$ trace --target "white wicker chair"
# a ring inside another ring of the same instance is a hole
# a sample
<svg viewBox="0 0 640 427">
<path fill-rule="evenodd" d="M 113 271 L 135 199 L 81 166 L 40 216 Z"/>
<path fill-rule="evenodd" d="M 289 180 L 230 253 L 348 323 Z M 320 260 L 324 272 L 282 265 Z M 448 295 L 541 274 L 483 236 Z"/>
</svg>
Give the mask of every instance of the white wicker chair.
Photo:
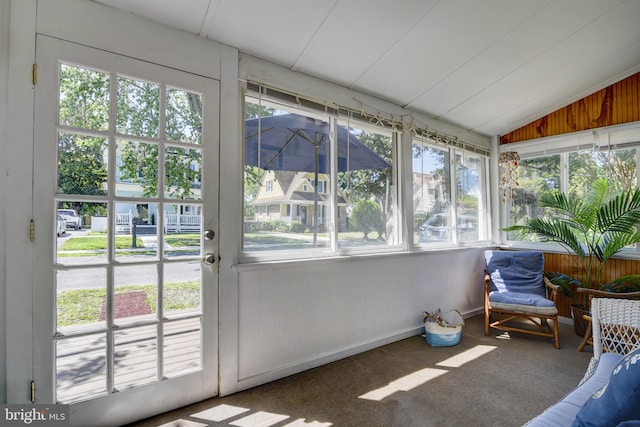
<svg viewBox="0 0 640 427">
<path fill-rule="evenodd" d="M 640 347 L 640 300 L 617 299 L 605 298 L 593 298 L 591 307 L 593 334 L 593 342 L 594 358 L 598 359 L 603 351 L 622 354 L 627 354 L 639 347 Z"/>
<path fill-rule="evenodd" d="M 601 298 L 593 298 L 591 307 L 592 311 L 593 339 L 594 356 L 588 366 L 587 372 L 579 385 L 558 402 L 526 424 L 526 427 L 572 426 L 585 403 L 609 381 L 611 374 L 625 355 L 640 347 L 640 300 Z"/>
</svg>

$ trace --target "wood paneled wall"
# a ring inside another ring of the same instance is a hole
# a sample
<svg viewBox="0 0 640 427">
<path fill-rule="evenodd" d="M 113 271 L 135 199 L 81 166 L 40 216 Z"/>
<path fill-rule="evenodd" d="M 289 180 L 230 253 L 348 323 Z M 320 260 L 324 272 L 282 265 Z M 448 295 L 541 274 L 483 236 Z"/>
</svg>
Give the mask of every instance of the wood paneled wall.
<svg viewBox="0 0 640 427">
<path fill-rule="evenodd" d="M 629 77 L 562 108 L 520 128 L 500 137 L 500 144 L 505 144 L 573 132 L 632 122 L 640 120 L 640 72 Z"/>
<path fill-rule="evenodd" d="M 627 259 L 611 258 L 606 265 L 606 269 L 601 276 L 601 280 L 605 282 L 610 281 L 622 276 L 632 274 L 640 274 L 640 261 Z M 579 277 L 578 271 L 572 260 L 573 256 L 565 253 L 544 253 L 545 263 L 544 272 L 559 272 L 570 275 L 575 277 Z M 563 296 L 560 300 L 558 309 L 560 316 L 571 317 L 571 312 L 570 305 L 581 302 L 581 298 L 575 294 L 573 298 Z"/>
</svg>

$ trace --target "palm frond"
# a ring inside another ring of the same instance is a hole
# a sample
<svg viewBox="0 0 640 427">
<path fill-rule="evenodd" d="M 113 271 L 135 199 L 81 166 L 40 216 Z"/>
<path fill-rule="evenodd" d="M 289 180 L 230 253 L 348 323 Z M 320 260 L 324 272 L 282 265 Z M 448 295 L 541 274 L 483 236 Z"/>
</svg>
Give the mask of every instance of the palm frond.
<svg viewBox="0 0 640 427">
<path fill-rule="evenodd" d="M 612 292 L 631 292 L 640 291 L 640 274 L 633 274 L 620 277 L 607 284 L 603 286 L 603 289 Z"/>
<path fill-rule="evenodd" d="M 548 278 L 550 282 L 556 285 L 560 286 L 564 294 L 569 297 L 573 297 L 573 287 L 579 287 L 583 285 L 581 281 L 573 277 L 563 273 L 557 272 L 548 272 L 543 274 Z"/>
<path fill-rule="evenodd" d="M 580 273 L 581 287 L 600 287 L 599 279 L 607 260 L 628 246 L 640 243 L 640 189 L 624 191 L 610 195 L 608 180 L 599 178 L 593 184 L 591 189 L 585 197 L 568 197 L 560 191 L 545 192 L 540 198 L 539 205 L 548 209 L 544 218 L 528 218 L 525 224 L 504 229 L 508 231 L 516 231 L 523 235 L 532 234 L 539 236 L 541 240 L 560 243 L 570 254 L 577 255 L 573 260 Z M 627 287 L 636 278 L 640 286 L 640 274 L 617 279 Z"/>
<path fill-rule="evenodd" d="M 597 219 L 597 209 L 593 209 L 593 207 L 579 198 L 569 198 L 559 190 L 555 190 L 541 195 L 539 205 L 550 210 L 550 216 L 567 221 L 573 226 L 582 230 L 586 230 L 591 228 Z"/>
<path fill-rule="evenodd" d="M 601 261 L 606 261 L 621 250 L 626 247 L 640 242 L 640 231 L 636 231 L 631 233 L 627 232 L 617 232 L 607 233 L 603 238 L 598 247 L 601 251 L 602 257 Z"/>
<path fill-rule="evenodd" d="M 603 234 L 611 231 L 618 232 L 627 232 L 634 229 L 640 221 L 640 189 L 621 193 L 612 198 L 609 202 L 602 205 L 598 211 L 598 228 Z"/>
<path fill-rule="evenodd" d="M 545 240 L 559 243 L 564 245 L 577 254 L 580 258 L 584 258 L 585 253 L 583 246 L 572 228 L 567 221 L 537 217 L 528 219 L 526 225 L 514 226 L 504 230 L 518 232 L 522 235 L 534 234 L 539 236 Z"/>
</svg>

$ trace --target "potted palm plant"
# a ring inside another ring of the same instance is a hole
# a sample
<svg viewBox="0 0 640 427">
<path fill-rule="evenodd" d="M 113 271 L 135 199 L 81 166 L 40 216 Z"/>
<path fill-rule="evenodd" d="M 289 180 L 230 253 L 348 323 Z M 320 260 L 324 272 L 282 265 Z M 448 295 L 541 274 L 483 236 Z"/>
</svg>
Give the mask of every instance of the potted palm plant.
<svg viewBox="0 0 640 427">
<path fill-rule="evenodd" d="M 573 277 L 566 274 L 555 273 L 551 275 L 550 280 L 566 289 L 571 285 L 587 289 L 611 292 L 628 292 L 640 290 L 640 274 L 624 275 L 606 283 L 601 280 L 608 260 L 626 247 L 640 242 L 640 188 L 611 193 L 608 179 L 597 179 L 585 198 L 571 198 L 559 191 L 554 191 L 541 195 L 539 205 L 547 209 L 545 217 L 527 218 L 525 225 L 515 225 L 502 230 L 516 232 L 522 235 L 537 235 L 542 241 L 557 242 L 571 255 L 578 273 Z M 585 295 L 580 308 L 588 310 L 587 292 Z M 574 321 L 581 321 L 582 316 L 573 315 Z"/>
</svg>

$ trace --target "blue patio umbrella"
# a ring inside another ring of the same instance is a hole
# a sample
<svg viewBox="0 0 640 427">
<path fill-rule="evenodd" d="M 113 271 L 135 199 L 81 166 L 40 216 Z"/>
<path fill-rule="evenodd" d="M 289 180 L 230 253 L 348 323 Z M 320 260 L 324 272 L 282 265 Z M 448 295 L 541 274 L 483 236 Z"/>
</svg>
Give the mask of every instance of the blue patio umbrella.
<svg viewBox="0 0 640 427">
<path fill-rule="evenodd" d="M 329 173 L 330 165 L 329 123 L 324 121 L 292 113 L 245 120 L 245 165 L 257 166 L 262 169 L 301 172 L 314 172 L 316 184 L 320 173 Z M 390 165 L 356 136 L 342 126 L 337 126 L 338 172 L 369 169 L 390 169 Z M 317 185 L 314 185 L 314 210 L 313 215 L 314 247 L 317 241 L 317 212 L 318 202 Z"/>
</svg>

